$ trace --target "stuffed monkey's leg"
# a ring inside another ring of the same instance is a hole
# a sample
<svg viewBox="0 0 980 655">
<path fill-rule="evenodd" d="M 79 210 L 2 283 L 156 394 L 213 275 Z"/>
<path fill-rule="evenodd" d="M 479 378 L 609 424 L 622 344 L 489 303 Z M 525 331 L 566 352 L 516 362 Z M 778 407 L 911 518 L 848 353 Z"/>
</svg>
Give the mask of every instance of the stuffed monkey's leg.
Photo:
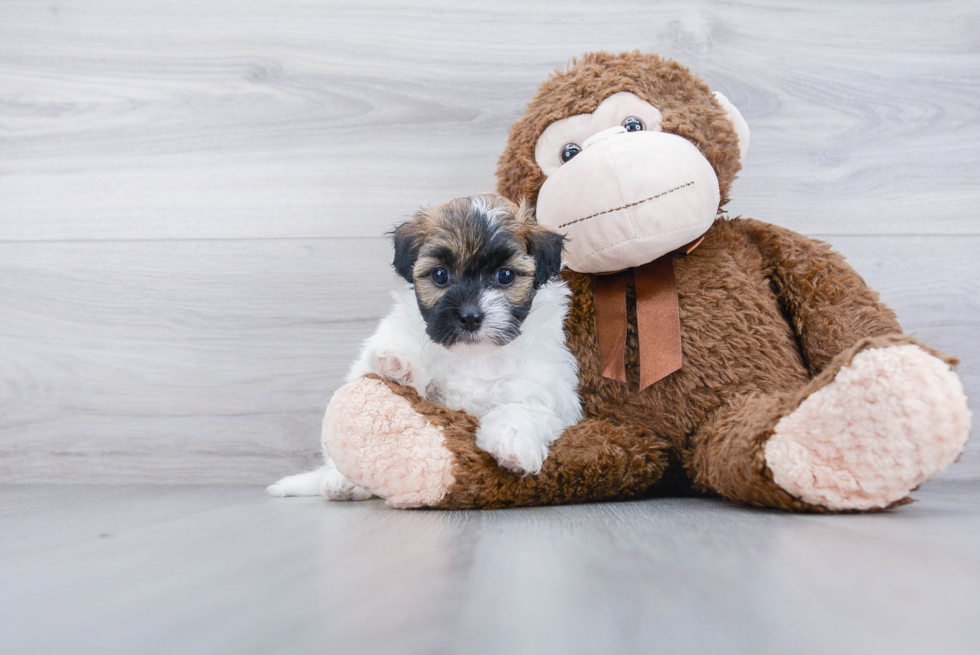
<svg viewBox="0 0 980 655">
<path fill-rule="evenodd" d="M 794 497 L 774 482 L 765 458 L 765 445 L 778 422 L 798 400 L 799 391 L 782 395 L 764 396 L 755 395 L 740 398 L 719 409 L 692 438 L 690 450 L 686 453 L 685 464 L 695 487 L 701 491 L 714 492 L 740 503 L 781 509 L 802 511 L 819 509 Z"/>
<path fill-rule="evenodd" d="M 333 397 L 324 422 L 326 444 L 340 471 L 354 482 L 399 507 L 480 508 L 573 503 L 634 497 L 644 493 L 657 484 L 668 465 L 669 443 L 643 432 L 642 428 L 588 420 L 571 427 L 552 445 L 539 475 L 522 476 L 501 468 L 491 455 L 475 446 L 476 419 L 468 414 L 453 411 L 420 398 L 414 390 L 369 376 L 340 388 Z"/>
<path fill-rule="evenodd" d="M 969 434 L 970 415 L 961 384 L 947 361 L 907 337 L 883 337 L 863 340 L 833 359 L 821 375 L 799 390 L 768 396 L 747 396 L 718 410 L 694 436 L 685 461 L 697 486 L 746 504 L 800 511 L 837 511 L 882 509 L 900 502 L 921 482 L 949 465 L 963 449 Z"/>
</svg>

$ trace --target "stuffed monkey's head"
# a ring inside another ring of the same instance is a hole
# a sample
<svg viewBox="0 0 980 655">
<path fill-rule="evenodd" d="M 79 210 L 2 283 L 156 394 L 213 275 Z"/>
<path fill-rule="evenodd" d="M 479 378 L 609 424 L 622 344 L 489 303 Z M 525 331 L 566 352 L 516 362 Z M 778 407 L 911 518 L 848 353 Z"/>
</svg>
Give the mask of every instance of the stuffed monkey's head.
<svg viewBox="0 0 980 655">
<path fill-rule="evenodd" d="M 511 129 L 507 146 L 498 163 L 498 192 L 515 201 L 526 199 L 535 204 L 538 223 L 567 235 L 566 262 L 570 269 L 585 273 L 603 273 L 645 264 L 696 239 L 709 228 L 727 197 L 748 145 L 748 129 L 739 112 L 720 94 L 713 94 L 701 80 L 676 62 L 637 52 L 616 55 L 601 52 L 588 54 L 542 84 L 520 120 Z"/>
</svg>

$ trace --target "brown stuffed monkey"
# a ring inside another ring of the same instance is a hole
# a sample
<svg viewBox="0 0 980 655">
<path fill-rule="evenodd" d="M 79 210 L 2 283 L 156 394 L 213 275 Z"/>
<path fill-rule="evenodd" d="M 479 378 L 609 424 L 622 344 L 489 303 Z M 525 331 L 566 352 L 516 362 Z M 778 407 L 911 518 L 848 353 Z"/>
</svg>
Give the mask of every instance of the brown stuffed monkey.
<svg viewBox="0 0 980 655">
<path fill-rule="evenodd" d="M 554 443 L 539 475 L 522 476 L 503 469 L 474 443 L 475 418 L 422 399 L 414 390 L 372 377 L 352 382 L 336 392 L 324 420 L 324 443 L 340 471 L 353 482 L 401 507 L 480 508 L 571 503 L 647 497 L 684 490 L 721 495 L 739 503 L 799 511 L 853 511 L 882 509 L 905 502 L 911 489 L 950 464 L 962 452 L 970 432 L 970 411 L 951 359 L 904 335 L 894 315 L 843 258 L 821 243 L 758 220 L 718 218 L 748 145 L 748 128 L 733 105 L 676 62 L 636 52 L 588 54 L 545 82 L 512 130 L 497 171 L 499 193 L 511 199 L 535 202 L 539 222 L 567 234 L 565 279 L 574 293 L 565 329 L 569 347 L 578 360 L 584 419 Z"/>
</svg>

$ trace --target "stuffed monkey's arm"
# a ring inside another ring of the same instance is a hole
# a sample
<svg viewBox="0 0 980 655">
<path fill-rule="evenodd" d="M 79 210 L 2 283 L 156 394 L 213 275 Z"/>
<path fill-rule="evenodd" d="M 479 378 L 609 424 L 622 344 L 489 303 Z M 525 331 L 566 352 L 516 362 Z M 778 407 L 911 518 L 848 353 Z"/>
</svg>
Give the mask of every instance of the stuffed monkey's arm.
<svg viewBox="0 0 980 655">
<path fill-rule="evenodd" d="M 863 338 L 902 333 L 893 311 L 880 302 L 877 292 L 870 289 L 860 275 L 850 267 L 842 256 L 823 243 L 803 236 L 786 229 L 750 219 L 733 219 L 733 225 L 749 237 L 759 250 L 774 290 L 798 338 L 812 374 L 818 375 L 835 356 Z"/>
</svg>

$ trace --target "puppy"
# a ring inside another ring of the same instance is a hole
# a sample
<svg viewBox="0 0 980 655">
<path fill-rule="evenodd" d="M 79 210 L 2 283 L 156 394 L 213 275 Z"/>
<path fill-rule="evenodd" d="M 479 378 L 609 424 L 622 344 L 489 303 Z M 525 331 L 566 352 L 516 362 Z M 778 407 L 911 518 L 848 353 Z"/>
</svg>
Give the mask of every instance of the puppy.
<svg viewBox="0 0 980 655">
<path fill-rule="evenodd" d="M 394 293 L 394 307 L 363 346 L 347 377 L 348 383 L 370 372 L 415 389 L 427 399 L 475 415 L 479 420 L 475 443 L 508 469 L 525 475 L 539 472 L 551 445 L 567 427 L 581 420 L 576 360 L 566 348 L 563 326 L 571 293 L 559 277 L 563 236 L 538 225 L 530 210 L 493 194 L 456 199 L 434 209 L 423 210 L 393 230 L 394 268 L 413 287 Z M 365 499 L 372 494 L 344 479 L 326 452 L 324 466 L 313 472 L 286 477 L 268 488 L 273 496 L 322 494 L 331 499 Z"/>
</svg>

